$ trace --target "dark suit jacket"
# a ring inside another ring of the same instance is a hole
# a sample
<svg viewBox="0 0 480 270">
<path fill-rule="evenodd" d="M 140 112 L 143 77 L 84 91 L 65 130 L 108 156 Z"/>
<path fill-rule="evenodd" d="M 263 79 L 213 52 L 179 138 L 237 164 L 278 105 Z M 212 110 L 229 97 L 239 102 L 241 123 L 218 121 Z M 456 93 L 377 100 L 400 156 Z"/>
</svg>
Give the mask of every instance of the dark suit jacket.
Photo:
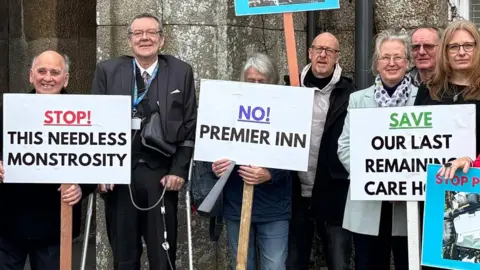
<svg viewBox="0 0 480 270">
<path fill-rule="evenodd" d="M 167 160 L 158 153 L 145 147 L 142 150 L 142 157 L 151 167 L 164 166 L 165 162 L 168 162 L 169 170 L 169 175 L 175 175 L 187 180 L 190 159 L 193 153 L 193 142 L 195 138 L 196 116 L 197 107 L 194 80 L 192 67 L 188 64 L 170 55 L 159 55 L 159 65 L 158 74 L 152 82 L 148 94 L 148 100 L 150 107 L 158 109 L 162 120 L 162 127 L 164 131 L 166 141 L 170 143 L 179 145 L 187 141 L 191 142 L 192 146 L 179 146 L 172 158 Z M 122 56 L 117 58 L 105 61 L 98 64 L 94 75 L 92 90 L 92 94 L 111 95 L 131 95 L 133 104 L 133 96 L 134 82 L 132 56 Z M 131 160 L 135 160 L 134 156 Z"/>
</svg>

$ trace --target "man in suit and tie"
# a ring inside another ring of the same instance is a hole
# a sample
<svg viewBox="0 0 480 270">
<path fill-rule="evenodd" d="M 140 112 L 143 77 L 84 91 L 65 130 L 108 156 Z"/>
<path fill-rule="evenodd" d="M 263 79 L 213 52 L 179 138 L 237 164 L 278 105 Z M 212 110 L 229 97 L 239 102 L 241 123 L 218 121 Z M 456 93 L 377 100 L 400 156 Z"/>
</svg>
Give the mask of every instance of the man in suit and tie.
<svg viewBox="0 0 480 270">
<path fill-rule="evenodd" d="M 192 155 L 196 121 L 196 101 L 193 71 L 190 65 L 172 56 L 158 54 L 164 43 L 163 27 L 159 18 L 151 14 L 143 13 L 134 17 L 128 29 L 128 41 L 134 57 L 124 56 L 98 63 L 94 76 L 92 93 L 104 95 L 132 95 L 132 176 L 130 185 L 100 186 L 100 191 L 104 192 L 107 232 L 114 259 L 114 270 L 129 270 L 140 269 L 140 259 L 142 251 L 141 236 L 146 241 L 150 269 L 160 270 L 175 269 L 177 230 L 177 214 L 178 192 L 183 186 L 188 175 L 189 163 Z M 142 139 L 145 125 L 151 120 L 154 113 L 158 113 L 160 120 L 158 127 L 164 134 L 162 139 L 166 144 L 175 146 L 176 152 L 164 154 L 153 149 Z"/>
</svg>

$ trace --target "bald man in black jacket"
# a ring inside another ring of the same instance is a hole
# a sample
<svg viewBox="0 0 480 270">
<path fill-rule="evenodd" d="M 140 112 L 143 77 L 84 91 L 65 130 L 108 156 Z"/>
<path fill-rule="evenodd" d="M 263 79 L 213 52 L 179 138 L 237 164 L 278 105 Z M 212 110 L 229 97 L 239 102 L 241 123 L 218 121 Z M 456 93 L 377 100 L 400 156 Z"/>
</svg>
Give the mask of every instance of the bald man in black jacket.
<svg viewBox="0 0 480 270">
<path fill-rule="evenodd" d="M 64 192 L 60 192 L 60 184 L 25 184 L 3 183 L 4 177 L 3 165 L 0 160 L 0 270 L 24 270 L 27 256 L 29 255 L 31 270 L 55 270 L 60 268 L 60 244 L 61 198 L 63 202 L 73 206 L 73 238 L 77 237 L 80 233 L 81 221 L 81 200 L 89 195 L 96 189 L 96 185 L 73 185 Z M 65 88 L 68 84 L 69 70 L 68 56 L 52 51 L 46 51 L 35 57 L 30 73 L 30 82 L 35 88 L 28 93 L 35 94 L 67 94 Z M 3 124 L 0 123 L 0 149 L 3 149 Z M 3 107 L 0 111 L 0 118 L 3 122 Z M 69 175 L 65 175 L 66 181 Z"/>
</svg>

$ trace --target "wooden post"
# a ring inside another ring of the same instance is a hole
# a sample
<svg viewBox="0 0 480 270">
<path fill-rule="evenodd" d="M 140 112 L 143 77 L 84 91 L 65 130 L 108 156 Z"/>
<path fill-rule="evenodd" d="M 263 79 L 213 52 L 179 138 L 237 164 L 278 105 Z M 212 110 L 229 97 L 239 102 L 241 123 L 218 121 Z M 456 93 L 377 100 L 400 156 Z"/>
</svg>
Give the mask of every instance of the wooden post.
<svg viewBox="0 0 480 270">
<path fill-rule="evenodd" d="M 60 253 L 60 270 L 72 270 L 72 208 L 68 203 L 64 203 L 60 197 L 61 203 L 61 222 Z M 62 184 L 61 189 L 62 193 L 72 186 L 68 184 Z"/>
<path fill-rule="evenodd" d="M 236 270 L 243 270 L 247 269 L 247 261 L 248 253 L 249 239 L 251 223 L 251 213 L 253 200 L 254 190 L 254 186 L 246 183 L 244 183 L 243 192 L 242 204 L 241 217 L 238 246 L 237 253 L 237 263 Z"/>
<path fill-rule="evenodd" d="M 297 58 L 296 43 L 295 39 L 294 30 L 293 13 L 283 13 L 284 21 L 284 29 L 286 49 L 287 61 L 289 70 L 290 80 L 290 86 L 299 86 L 299 76 Z"/>
<path fill-rule="evenodd" d="M 237 255 L 237 259 L 236 270 L 245 270 L 247 266 L 247 262 L 251 219 L 251 213 L 254 191 L 254 186 L 244 183 L 243 194 L 241 217 Z M 284 27 L 286 50 L 287 60 L 290 78 L 290 86 L 299 86 L 299 75 L 298 68 L 296 47 L 294 31 L 293 14 L 291 13 L 284 13 Z"/>
<path fill-rule="evenodd" d="M 406 201 L 407 213 L 407 222 L 408 244 L 408 258 L 409 270 L 421 270 L 420 264 L 421 266 L 420 253 L 420 227 L 419 218 L 423 218 L 419 216 L 418 202 L 414 202 Z"/>
</svg>

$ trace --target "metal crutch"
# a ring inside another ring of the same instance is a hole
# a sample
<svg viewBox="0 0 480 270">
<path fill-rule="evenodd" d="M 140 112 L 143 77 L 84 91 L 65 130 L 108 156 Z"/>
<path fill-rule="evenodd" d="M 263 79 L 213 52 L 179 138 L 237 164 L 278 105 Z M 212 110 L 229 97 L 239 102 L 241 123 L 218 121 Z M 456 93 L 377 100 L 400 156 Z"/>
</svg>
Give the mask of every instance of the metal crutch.
<svg viewBox="0 0 480 270">
<path fill-rule="evenodd" d="M 191 208 L 190 199 L 191 179 L 192 169 L 193 163 L 193 159 L 190 160 L 188 179 L 186 187 L 186 193 L 185 200 L 186 198 L 187 229 L 188 248 L 189 264 L 189 270 L 193 270 L 193 258 L 192 243 L 191 222 Z"/>
<path fill-rule="evenodd" d="M 80 270 L 85 270 L 86 259 L 87 255 L 89 236 L 90 232 L 91 220 L 93 209 L 93 202 L 95 193 L 89 195 L 88 206 L 85 232 L 83 244 L 82 256 L 81 261 L 81 265 Z"/>
</svg>

